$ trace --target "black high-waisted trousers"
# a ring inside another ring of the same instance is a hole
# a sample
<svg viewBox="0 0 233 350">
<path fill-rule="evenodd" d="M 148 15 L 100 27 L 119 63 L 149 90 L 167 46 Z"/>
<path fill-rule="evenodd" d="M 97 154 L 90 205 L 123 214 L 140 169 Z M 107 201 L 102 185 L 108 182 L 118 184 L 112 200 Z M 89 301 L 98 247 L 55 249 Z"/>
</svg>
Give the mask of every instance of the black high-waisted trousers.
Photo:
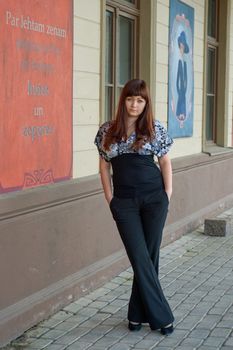
<svg viewBox="0 0 233 350">
<path fill-rule="evenodd" d="M 133 322 L 148 323 L 152 329 L 159 329 L 173 322 L 174 318 L 169 305 L 164 295 L 158 278 L 159 264 L 159 253 L 161 242 L 163 229 L 167 215 L 169 202 L 168 198 L 163 186 L 155 187 L 153 182 L 153 186 L 146 186 L 145 190 L 141 186 L 139 191 L 131 191 L 131 196 L 127 193 L 127 196 L 121 196 L 127 192 L 125 187 L 123 193 L 117 184 L 115 178 L 114 196 L 110 203 L 110 208 L 133 269 L 134 275 L 132 290 L 128 310 L 128 319 Z"/>
</svg>

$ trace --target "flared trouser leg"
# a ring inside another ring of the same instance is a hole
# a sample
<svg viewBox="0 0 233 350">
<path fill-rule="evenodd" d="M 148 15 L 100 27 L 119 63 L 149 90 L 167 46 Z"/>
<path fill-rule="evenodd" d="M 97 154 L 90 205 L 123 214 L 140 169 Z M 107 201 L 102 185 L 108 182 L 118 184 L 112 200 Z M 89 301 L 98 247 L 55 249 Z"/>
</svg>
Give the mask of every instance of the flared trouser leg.
<svg viewBox="0 0 233 350">
<path fill-rule="evenodd" d="M 160 192 L 149 195 L 142 199 L 130 199 L 114 198 L 111 204 L 111 209 L 128 256 L 134 272 L 134 277 L 131 296 L 129 304 L 128 315 L 129 320 L 137 322 L 148 322 L 153 329 L 160 328 L 174 321 L 172 312 L 163 293 L 158 277 L 159 252 L 164 224 L 166 219 L 168 203 L 167 194 L 163 191 Z"/>
</svg>

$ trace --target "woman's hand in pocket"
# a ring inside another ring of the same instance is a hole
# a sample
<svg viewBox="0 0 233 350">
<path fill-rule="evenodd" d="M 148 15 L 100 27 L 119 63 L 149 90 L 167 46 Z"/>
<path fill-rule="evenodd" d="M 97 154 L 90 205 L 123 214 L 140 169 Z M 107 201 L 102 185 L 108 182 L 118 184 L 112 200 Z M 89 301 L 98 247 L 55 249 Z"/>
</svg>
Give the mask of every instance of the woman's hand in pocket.
<svg viewBox="0 0 233 350">
<path fill-rule="evenodd" d="M 109 206 L 113 198 L 113 195 L 110 196 L 109 195 L 106 199 L 108 203 Z"/>
<path fill-rule="evenodd" d="M 171 198 L 172 192 L 173 191 L 169 191 L 165 190 L 166 193 L 169 201 L 169 203 Z"/>
</svg>

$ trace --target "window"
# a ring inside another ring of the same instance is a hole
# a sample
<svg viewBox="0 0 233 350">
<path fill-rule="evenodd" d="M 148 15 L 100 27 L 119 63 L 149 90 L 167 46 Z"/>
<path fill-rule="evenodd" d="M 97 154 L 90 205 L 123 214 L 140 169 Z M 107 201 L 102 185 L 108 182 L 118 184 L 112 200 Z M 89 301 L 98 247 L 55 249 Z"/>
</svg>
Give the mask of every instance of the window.
<svg viewBox="0 0 233 350">
<path fill-rule="evenodd" d="M 217 97 L 218 75 L 218 45 L 219 47 L 218 34 L 219 30 L 218 29 L 219 23 L 218 19 L 219 9 L 219 0 L 208 0 L 208 8 L 207 31 L 207 60 L 206 83 L 206 142 L 216 143 L 216 135 L 217 115 L 216 117 L 217 109 Z"/>
<path fill-rule="evenodd" d="M 138 36 L 138 18 L 139 14 L 137 2 L 136 0 L 119 0 L 117 1 L 107 1 L 106 14 L 106 26 L 105 61 L 105 120 L 109 120 L 113 118 L 116 109 L 119 96 L 122 88 L 127 80 L 135 78 L 138 72 L 138 56 L 137 52 L 138 44 L 137 40 Z"/>
</svg>

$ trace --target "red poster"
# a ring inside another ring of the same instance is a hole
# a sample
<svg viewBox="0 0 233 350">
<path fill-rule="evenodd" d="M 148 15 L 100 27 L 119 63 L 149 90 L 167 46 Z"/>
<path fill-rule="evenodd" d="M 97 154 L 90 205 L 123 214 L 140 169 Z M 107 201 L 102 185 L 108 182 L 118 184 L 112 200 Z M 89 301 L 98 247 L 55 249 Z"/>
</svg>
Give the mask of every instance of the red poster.
<svg viewBox="0 0 233 350">
<path fill-rule="evenodd" d="M 72 0 L 0 0 L 0 77 L 1 81 L 0 98 L 0 193 L 23 189 L 56 182 L 70 178 L 72 173 L 72 41 L 73 19 Z"/>
</svg>

